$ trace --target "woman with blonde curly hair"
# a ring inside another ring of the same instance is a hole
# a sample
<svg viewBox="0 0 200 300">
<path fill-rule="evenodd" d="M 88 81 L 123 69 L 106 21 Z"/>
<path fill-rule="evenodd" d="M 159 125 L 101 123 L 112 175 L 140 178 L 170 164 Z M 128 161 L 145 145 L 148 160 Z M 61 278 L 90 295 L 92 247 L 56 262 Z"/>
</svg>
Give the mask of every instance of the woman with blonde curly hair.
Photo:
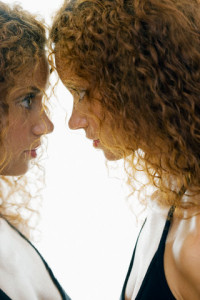
<svg viewBox="0 0 200 300">
<path fill-rule="evenodd" d="M 149 187 L 154 187 L 154 192 L 146 203 L 149 207 L 148 216 L 139 235 L 122 292 L 121 300 L 145 299 L 162 300 L 176 299 L 195 300 L 200 299 L 200 156 L 200 0 L 66 0 L 61 8 L 56 14 L 50 35 L 57 70 L 61 80 L 74 97 L 73 111 L 68 125 L 72 129 L 84 129 L 87 137 L 93 141 L 93 146 L 103 151 L 108 160 L 124 159 L 130 184 L 135 192 L 134 182 L 138 179 L 137 172 L 144 171 L 147 176 L 147 182 L 141 186 L 140 192 Z"/>
<path fill-rule="evenodd" d="M 44 25 L 33 16 L 16 5 L 12 7 L 0 2 L 0 125 L 0 238 L 0 299 L 30 300 L 37 299 L 69 299 L 56 279 L 45 261 L 27 238 L 31 227 L 30 221 L 34 206 L 35 198 L 31 198 L 31 192 L 27 188 L 27 181 L 18 179 L 27 172 L 31 161 L 37 157 L 37 150 L 40 146 L 44 135 L 53 131 L 53 125 L 46 114 L 43 97 L 48 86 L 49 70 L 45 50 L 46 38 Z M 21 233 L 25 233 L 26 237 Z"/>
</svg>

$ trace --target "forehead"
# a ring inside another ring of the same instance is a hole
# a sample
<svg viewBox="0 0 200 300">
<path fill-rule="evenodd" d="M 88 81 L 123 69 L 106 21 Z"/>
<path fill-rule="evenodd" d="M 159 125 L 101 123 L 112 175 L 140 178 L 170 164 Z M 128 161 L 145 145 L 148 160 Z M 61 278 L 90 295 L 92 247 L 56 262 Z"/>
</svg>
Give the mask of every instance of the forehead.
<svg viewBox="0 0 200 300">
<path fill-rule="evenodd" d="M 49 72 L 49 68 L 47 60 L 45 56 L 44 56 L 39 59 L 37 63 L 33 63 L 33 60 L 30 60 L 30 63 L 22 69 L 20 73 L 16 74 L 13 78 L 12 82 L 9 82 L 9 79 L 5 82 L 0 83 L 0 92 L 1 96 L 5 96 L 6 95 L 9 97 L 15 96 L 16 93 L 26 91 L 27 89 L 34 88 L 41 91 L 45 91 L 46 90 L 48 86 Z"/>
<path fill-rule="evenodd" d="M 75 72 L 72 66 L 72 65 L 67 64 L 61 57 L 60 55 L 56 53 L 55 57 L 56 67 L 58 74 L 61 80 L 66 87 L 74 86 L 78 88 L 85 88 L 85 89 L 89 88 L 89 83 L 86 78 L 81 77 L 77 74 Z"/>
<path fill-rule="evenodd" d="M 49 68 L 47 60 L 45 56 L 43 56 L 37 61 L 39 62 L 34 63 L 30 61 L 30 64 L 25 68 L 23 70 L 14 80 L 14 84 L 17 86 L 22 87 L 34 86 L 41 90 L 46 89 L 49 77 Z"/>
</svg>

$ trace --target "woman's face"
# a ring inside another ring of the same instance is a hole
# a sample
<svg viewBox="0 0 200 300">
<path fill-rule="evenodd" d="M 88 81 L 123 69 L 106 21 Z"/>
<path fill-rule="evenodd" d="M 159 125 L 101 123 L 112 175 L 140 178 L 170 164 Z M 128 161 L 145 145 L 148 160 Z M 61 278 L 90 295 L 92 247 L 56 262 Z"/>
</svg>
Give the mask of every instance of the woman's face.
<svg viewBox="0 0 200 300">
<path fill-rule="evenodd" d="M 5 89 L 4 83 L 0 85 L 1 98 L 7 93 L 7 101 L 9 108 L 9 113 L 4 122 L 8 121 L 8 127 L 5 132 L 2 143 L 3 143 L 4 147 L 0 148 L 0 163 L 2 164 L 6 151 L 8 162 L 3 170 L 0 170 L 0 175 L 10 175 L 12 176 L 24 174 L 28 169 L 30 160 L 36 158 L 37 154 L 37 149 L 41 144 L 41 137 L 45 134 L 49 133 L 53 131 L 53 125 L 43 109 L 42 99 L 48 83 L 49 74 L 49 70 L 46 58 L 41 58 L 39 63 L 35 69 L 32 63 L 25 71 L 24 71 L 16 76 L 14 86 L 9 91 Z"/>
<path fill-rule="evenodd" d="M 56 55 L 56 65 L 59 77 L 64 85 L 69 90 L 73 97 L 73 108 L 71 116 L 69 120 L 69 128 L 74 130 L 79 129 L 84 129 L 86 134 L 87 138 L 93 141 L 93 146 L 97 149 L 101 149 L 104 153 L 105 157 L 109 160 L 115 160 L 120 159 L 110 151 L 102 144 L 101 140 L 101 136 L 106 140 L 106 144 L 112 146 L 112 142 L 111 133 L 109 135 L 109 124 L 107 127 L 104 120 L 104 125 L 101 129 L 101 135 L 100 133 L 100 124 L 99 120 L 102 120 L 102 110 L 99 101 L 94 101 L 91 106 L 87 99 L 87 92 L 90 88 L 88 82 L 82 78 L 78 77 L 70 68 L 64 66 L 61 60 Z M 98 93 L 96 93 L 94 98 L 98 99 Z"/>
</svg>

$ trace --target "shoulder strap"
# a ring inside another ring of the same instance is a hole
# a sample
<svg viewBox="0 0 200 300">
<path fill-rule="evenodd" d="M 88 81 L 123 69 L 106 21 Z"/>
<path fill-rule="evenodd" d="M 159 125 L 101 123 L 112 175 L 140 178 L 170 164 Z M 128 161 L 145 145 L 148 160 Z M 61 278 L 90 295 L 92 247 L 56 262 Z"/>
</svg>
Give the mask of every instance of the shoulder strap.
<svg viewBox="0 0 200 300">
<path fill-rule="evenodd" d="M 169 230 L 172 218 L 173 218 L 173 215 L 175 210 L 175 206 L 172 206 L 169 211 L 168 214 L 166 222 L 164 228 L 158 248 L 163 247 L 165 247 L 165 244 L 166 240 Z"/>
<path fill-rule="evenodd" d="M 141 233 L 144 226 L 146 222 L 146 218 L 141 228 L 136 241 L 133 253 L 130 264 L 128 270 L 124 283 L 121 295 L 120 300 L 125 300 L 124 295 L 125 295 L 125 291 L 127 284 L 132 268 L 134 260 L 136 248 L 137 248 L 137 244 Z"/>
<path fill-rule="evenodd" d="M 158 248 L 162 247 L 162 246 L 164 247 L 167 236 L 170 226 L 170 225 L 173 215 L 175 208 L 175 206 L 172 206 L 169 210 L 167 217 L 167 218 L 162 235 L 160 241 Z M 120 300 L 125 300 L 125 291 L 127 284 L 132 268 L 134 260 L 137 244 L 141 233 L 146 221 L 146 218 L 142 226 L 137 239 L 136 242 L 132 257 L 126 277 L 123 287 L 121 295 Z"/>
</svg>

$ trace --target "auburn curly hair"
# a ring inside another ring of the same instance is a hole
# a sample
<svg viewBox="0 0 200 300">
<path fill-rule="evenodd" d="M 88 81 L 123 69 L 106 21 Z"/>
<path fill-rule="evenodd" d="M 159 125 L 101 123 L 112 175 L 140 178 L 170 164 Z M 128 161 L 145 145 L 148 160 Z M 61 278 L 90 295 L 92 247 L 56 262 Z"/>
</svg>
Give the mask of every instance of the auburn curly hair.
<svg viewBox="0 0 200 300">
<path fill-rule="evenodd" d="M 66 0 L 55 16 L 50 35 L 52 46 L 52 53 L 59 53 L 59 57 L 73 68 L 74 72 L 80 77 L 87 79 L 92 90 L 98 90 L 101 96 L 101 104 L 106 114 L 111 119 L 110 124 L 116 143 L 113 152 L 120 149 L 125 158 L 127 171 L 129 175 L 129 183 L 132 184 L 137 170 L 146 172 L 149 184 L 153 185 L 163 191 L 163 197 L 159 201 L 164 205 L 172 205 L 183 206 L 181 200 L 183 193 L 187 190 L 192 195 L 200 193 L 200 33 L 200 0 Z M 200 202 L 196 201 L 191 204 L 198 206 Z"/>
<path fill-rule="evenodd" d="M 3 141 L 7 128 L 2 121 L 9 113 L 9 105 L 7 102 L 7 95 L 10 89 L 11 88 L 15 87 L 15 80 L 18 74 L 23 73 L 31 63 L 36 66 L 41 58 L 45 53 L 46 33 L 45 26 L 36 17 L 25 11 L 18 5 L 10 6 L 0 1 L 0 88 L 3 87 L 3 96 L 0 95 L 0 141 L 1 153 L 4 148 L 4 157 L 0 161 L 0 174 L 9 161 L 9 154 L 5 152 Z M 0 215 L 9 221 L 15 226 L 29 236 L 29 230 L 34 223 L 31 223 L 31 219 L 36 211 L 36 195 L 32 196 L 40 187 L 40 182 L 41 178 L 37 181 L 38 176 L 29 180 L 26 176 L 17 177 L 12 177 L 0 176 Z M 42 176 L 44 175 L 37 171 Z M 27 184 L 31 181 L 29 185 Z"/>
</svg>

